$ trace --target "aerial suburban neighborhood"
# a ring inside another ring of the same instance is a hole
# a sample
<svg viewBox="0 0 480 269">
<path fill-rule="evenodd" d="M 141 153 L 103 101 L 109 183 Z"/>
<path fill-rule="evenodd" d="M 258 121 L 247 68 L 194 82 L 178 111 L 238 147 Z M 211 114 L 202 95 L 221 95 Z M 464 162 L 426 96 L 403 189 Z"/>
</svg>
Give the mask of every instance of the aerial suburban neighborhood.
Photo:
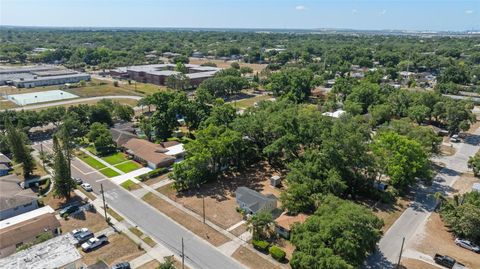
<svg viewBox="0 0 480 269">
<path fill-rule="evenodd" d="M 0 268 L 12 269 L 195 269 L 354 269 L 391 269 L 480 268 L 480 43 L 480 19 L 473 1 L 442 1 L 433 7 L 421 1 L 413 5 L 400 1 L 307 1 L 293 6 L 289 1 L 144 1 L 106 1 L 0 0 Z"/>
</svg>

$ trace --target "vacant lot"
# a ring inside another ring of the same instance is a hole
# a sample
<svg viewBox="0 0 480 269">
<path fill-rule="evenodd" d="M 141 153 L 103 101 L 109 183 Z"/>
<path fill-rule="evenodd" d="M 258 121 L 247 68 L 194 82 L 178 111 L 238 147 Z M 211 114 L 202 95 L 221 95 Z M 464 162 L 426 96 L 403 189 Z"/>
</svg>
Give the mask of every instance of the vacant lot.
<svg viewBox="0 0 480 269">
<path fill-rule="evenodd" d="M 405 269 L 437 269 L 440 268 L 430 264 L 429 264 L 419 260 L 409 259 L 403 259 L 400 264 L 401 265 L 400 268 Z"/>
<path fill-rule="evenodd" d="M 200 59 L 196 58 L 190 58 L 189 64 L 196 64 L 200 65 L 209 62 L 216 63 L 217 67 L 224 68 L 230 68 L 232 62 L 229 61 L 217 60 L 203 59 L 205 58 Z M 260 72 L 264 69 L 265 69 L 267 65 L 265 64 L 252 64 L 240 62 L 239 63 L 241 67 L 246 66 L 251 67 L 254 71 L 255 72 Z"/>
<path fill-rule="evenodd" d="M 474 177 L 472 173 L 463 173 L 460 178 L 456 181 L 452 187 L 454 190 L 455 188 L 455 194 L 461 194 L 472 191 L 472 187 L 474 183 L 480 183 L 480 179 L 475 177 Z"/>
<path fill-rule="evenodd" d="M 254 104 L 264 100 L 268 100 L 272 99 L 272 97 L 268 95 L 260 95 L 244 99 L 237 101 L 232 101 L 231 104 L 235 107 L 241 108 L 245 109 L 249 107 L 254 106 Z"/>
<path fill-rule="evenodd" d="M 469 268 L 480 268 L 480 262 L 479 255 L 471 251 L 462 248 L 454 244 L 454 237 L 445 226 L 438 213 L 433 213 L 428 220 L 423 232 L 419 238 L 412 243 L 412 247 L 418 251 L 424 253 L 433 257 L 435 253 L 437 253 L 450 256 L 465 264 Z"/>
<path fill-rule="evenodd" d="M 137 245 L 126 236 L 122 234 L 115 234 L 110 236 L 109 237 L 109 244 L 103 246 L 91 252 L 87 253 L 82 252 L 83 258 L 83 262 L 88 265 L 91 265 L 97 262 L 97 260 L 104 260 L 107 264 L 112 265 L 116 263 L 126 261 L 130 261 L 139 256 L 145 253 L 145 251 L 139 249 Z"/>
<path fill-rule="evenodd" d="M 151 193 L 147 193 L 142 199 L 160 211 L 167 215 L 180 224 L 192 232 L 206 240 L 215 246 L 219 246 L 229 241 L 230 241 L 227 237 L 205 224 L 178 209 Z"/>
<path fill-rule="evenodd" d="M 60 219 L 60 222 L 62 226 L 62 232 L 65 233 L 69 232 L 75 229 L 86 227 L 87 228 L 94 233 L 102 230 L 108 227 L 108 226 L 103 216 L 96 212 L 83 211 L 73 215 L 74 216 L 69 216 L 68 220 Z"/>
<path fill-rule="evenodd" d="M 274 268 L 276 269 L 281 268 L 280 266 L 276 266 L 267 260 L 259 256 L 260 255 L 265 255 L 258 252 L 255 252 L 249 249 L 244 247 L 240 247 L 233 253 L 232 257 L 241 263 L 245 265 L 250 268 L 261 269 L 270 269 Z"/>
<path fill-rule="evenodd" d="M 156 190 L 166 195 L 171 199 L 183 205 L 193 211 L 199 214 L 203 214 L 203 198 L 205 201 L 205 213 L 207 219 L 226 229 L 242 220 L 242 216 L 236 211 L 237 205 L 234 197 L 236 189 L 241 186 L 246 186 L 265 194 L 270 193 L 278 197 L 280 194 L 280 190 L 269 185 L 269 180 L 272 175 L 277 173 L 269 168 L 267 163 L 262 162 L 246 169 L 240 173 L 232 172 L 224 175 L 223 179 L 203 185 L 198 189 L 191 190 L 179 193 L 172 189 L 170 184 Z"/>
</svg>

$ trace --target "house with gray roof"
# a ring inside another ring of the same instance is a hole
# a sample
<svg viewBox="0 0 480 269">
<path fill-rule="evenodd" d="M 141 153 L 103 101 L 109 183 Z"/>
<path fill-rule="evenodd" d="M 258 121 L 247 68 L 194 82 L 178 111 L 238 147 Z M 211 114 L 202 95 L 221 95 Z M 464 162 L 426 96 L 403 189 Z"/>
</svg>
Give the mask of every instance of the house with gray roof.
<svg viewBox="0 0 480 269">
<path fill-rule="evenodd" d="M 244 210 L 248 214 L 255 214 L 260 211 L 265 211 L 270 212 L 277 208 L 277 198 L 272 194 L 264 195 L 256 191 L 246 187 L 238 187 L 235 193 L 236 197 L 236 201 L 240 208 Z"/>
<path fill-rule="evenodd" d="M 33 210 L 38 208 L 37 195 L 30 189 L 24 189 L 19 185 L 23 181 L 15 175 L 8 175 L 0 177 L 0 220 L 7 219 Z"/>
</svg>

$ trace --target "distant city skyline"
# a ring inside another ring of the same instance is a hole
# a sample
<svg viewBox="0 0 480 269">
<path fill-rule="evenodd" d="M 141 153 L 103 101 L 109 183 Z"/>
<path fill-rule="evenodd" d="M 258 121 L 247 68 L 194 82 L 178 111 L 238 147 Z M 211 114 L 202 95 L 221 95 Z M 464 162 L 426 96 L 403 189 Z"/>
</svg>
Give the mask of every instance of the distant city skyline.
<svg viewBox="0 0 480 269">
<path fill-rule="evenodd" d="M 218 28 L 316 29 L 323 28 L 367 30 L 463 31 L 480 29 L 480 0 L 474 0 L 368 0 L 306 0 L 302 1 L 290 0 L 243 0 L 231 1 L 209 0 L 157 0 L 67 0 L 0 0 L 0 25 L 31 26 L 85 27 L 131 27 Z"/>
</svg>

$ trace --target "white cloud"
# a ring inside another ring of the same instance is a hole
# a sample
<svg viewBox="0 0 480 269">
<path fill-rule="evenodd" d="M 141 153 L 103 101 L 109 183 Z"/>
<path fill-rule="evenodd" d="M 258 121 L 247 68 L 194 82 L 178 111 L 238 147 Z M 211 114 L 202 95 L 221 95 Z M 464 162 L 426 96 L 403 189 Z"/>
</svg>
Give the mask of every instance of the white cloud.
<svg viewBox="0 0 480 269">
<path fill-rule="evenodd" d="M 306 10 L 306 7 L 302 5 L 299 5 L 294 8 L 298 11 L 302 11 Z"/>
<path fill-rule="evenodd" d="M 357 14 L 358 12 L 358 10 L 356 9 L 352 9 L 352 14 Z"/>
<path fill-rule="evenodd" d="M 384 9 L 378 14 L 383 15 L 384 15 L 388 12 L 386 11 L 388 10 Z"/>
<path fill-rule="evenodd" d="M 474 10 L 465 10 L 465 14 L 469 15 L 474 13 Z"/>
</svg>

